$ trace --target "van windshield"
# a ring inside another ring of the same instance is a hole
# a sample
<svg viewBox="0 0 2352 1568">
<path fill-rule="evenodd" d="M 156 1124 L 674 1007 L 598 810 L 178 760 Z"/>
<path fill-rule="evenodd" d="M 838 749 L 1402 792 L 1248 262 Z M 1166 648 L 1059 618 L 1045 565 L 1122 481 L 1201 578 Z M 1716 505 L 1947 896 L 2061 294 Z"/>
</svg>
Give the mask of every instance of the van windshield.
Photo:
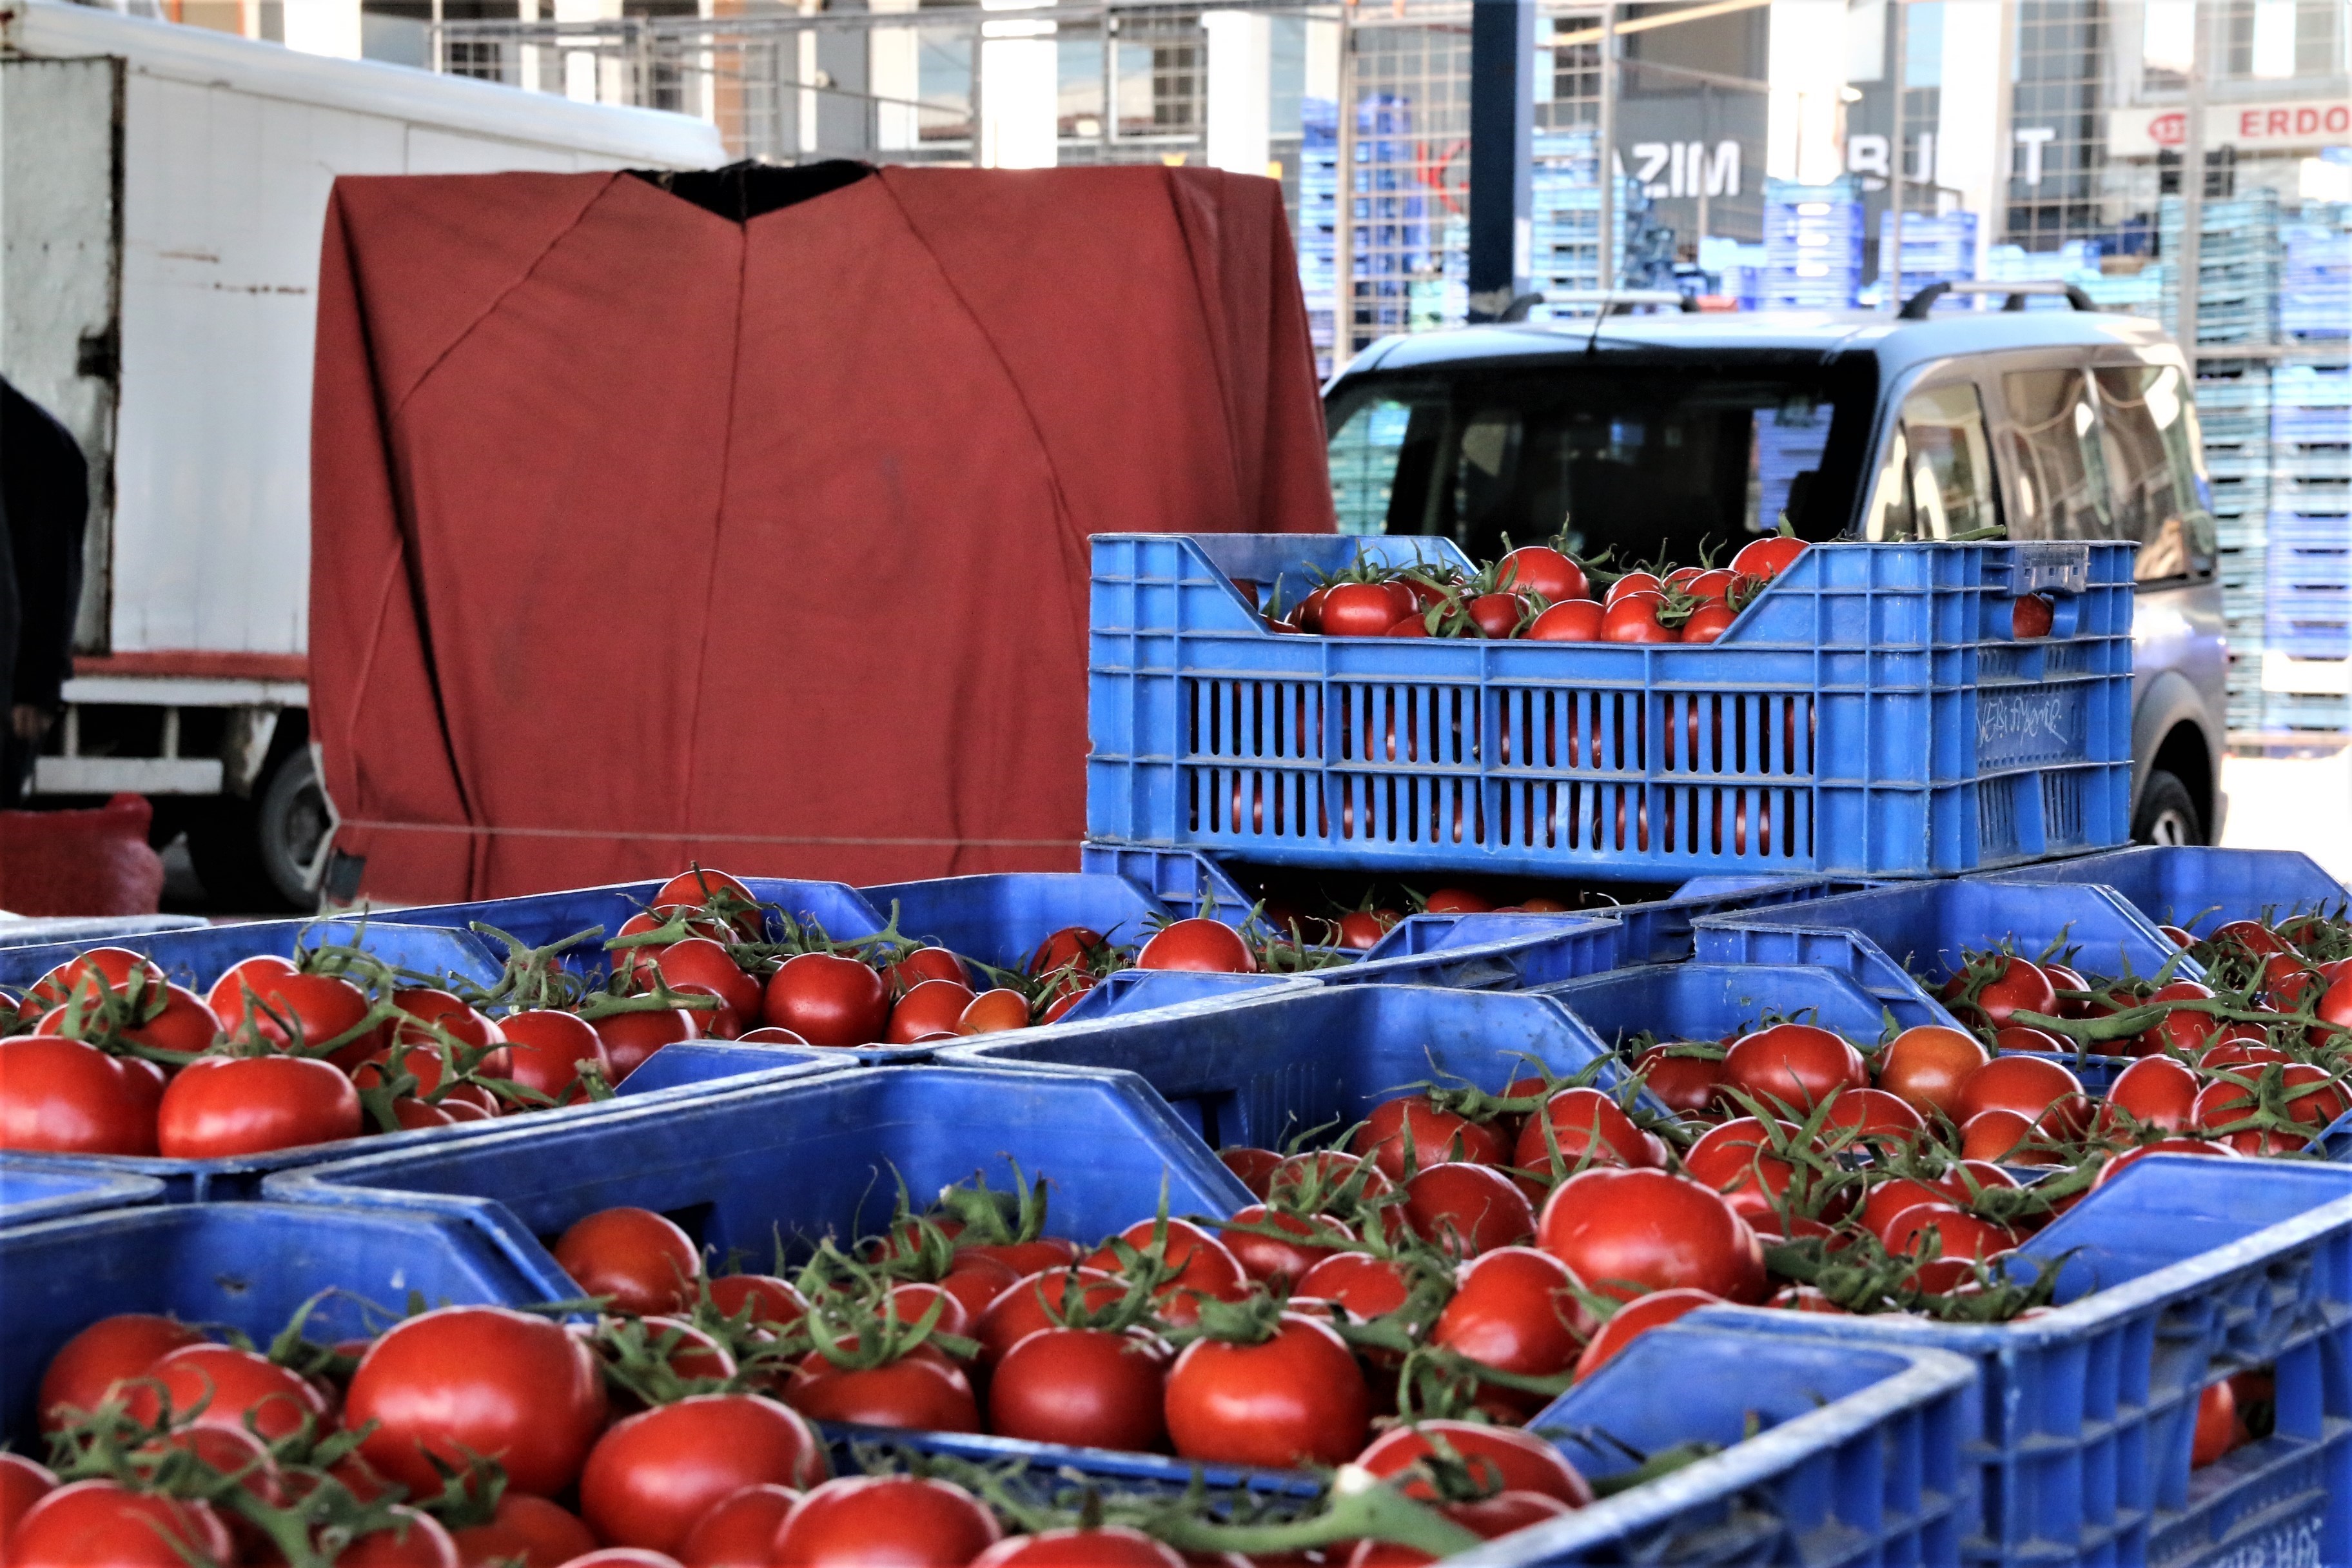
<svg viewBox="0 0 2352 1568">
<path fill-rule="evenodd" d="M 1330 468 L 1342 532 L 1443 535 L 1477 559 L 1564 532 L 1566 547 L 1585 559 L 1612 549 L 1614 562 L 1722 560 L 1751 538 L 1776 531 L 1784 515 L 1804 538 L 1832 538 L 1853 524 L 1854 485 L 1875 395 L 1875 367 L 1867 355 L 1825 364 L 1820 355 L 1772 353 L 1706 359 L 1610 356 L 1532 363 L 1451 365 L 1355 378 L 1334 391 L 1327 409 Z"/>
</svg>

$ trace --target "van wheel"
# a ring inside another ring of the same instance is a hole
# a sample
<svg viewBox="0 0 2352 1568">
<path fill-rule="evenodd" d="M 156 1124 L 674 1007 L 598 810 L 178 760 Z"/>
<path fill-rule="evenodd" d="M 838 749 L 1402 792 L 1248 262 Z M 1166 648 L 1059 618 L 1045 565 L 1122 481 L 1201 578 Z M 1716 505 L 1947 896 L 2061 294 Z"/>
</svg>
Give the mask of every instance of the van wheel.
<svg viewBox="0 0 2352 1568">
<path fill-rule="evenodd" d="M 325 799 L 307 745 L 289 747 L 271 766 L 248 801 L 225 797 L 206 804 L 211 808 L 189 827 L 190 858 L 210 902 L 226 912 L 312 911 L 318 908 L 319 891 L 306 880 L 330 826 Z"/>
<path fill-rule="evenodd" d="M 2186 785 L 2173 773 L 2158 768 L 2147 774 L 2135 816 L 2131 838 L 2140 844 L 2174 846 L 2204 844 L 2206 838 L 2196 805 Z"/>
</svg>

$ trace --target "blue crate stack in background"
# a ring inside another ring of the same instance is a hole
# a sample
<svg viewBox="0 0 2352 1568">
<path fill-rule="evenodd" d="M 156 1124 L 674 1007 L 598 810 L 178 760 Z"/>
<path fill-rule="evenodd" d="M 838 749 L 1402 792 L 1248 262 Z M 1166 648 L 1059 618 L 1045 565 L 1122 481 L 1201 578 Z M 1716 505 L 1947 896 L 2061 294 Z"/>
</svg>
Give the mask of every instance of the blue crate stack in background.
<svg viewBox="0 0 2352 1568">
<path fill-rule="evenodd" d="M 1767 265 L 1760 303 L 1764 309 L 1847 309 L 1855 303 L 1862 279 L 1864 220 L 1859 188 L 1853 175 L 1819 185 L 1773 179 L 1767 180 L 1764 225 Z"/>
</svg>

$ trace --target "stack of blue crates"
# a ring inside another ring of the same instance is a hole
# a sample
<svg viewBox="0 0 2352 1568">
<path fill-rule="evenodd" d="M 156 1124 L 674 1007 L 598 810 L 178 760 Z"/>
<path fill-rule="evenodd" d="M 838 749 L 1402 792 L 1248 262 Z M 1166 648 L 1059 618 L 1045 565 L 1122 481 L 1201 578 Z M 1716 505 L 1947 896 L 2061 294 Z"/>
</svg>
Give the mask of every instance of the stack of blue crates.
<svg viewBox="0 0 2352 1568">
<path fill-rule="evenodd" d="M 1858 184 L 1851 175 L 1821 185 L 1767 179 L 1764 225 L 1767 268 L 1762 303 L 1765 308 L 1844 309 L 1853 306 L 1863 279 L 1864 215 Z"/>
<path fill-rule="evenodd" d="M 2331 223 L 2313 209 L 2317 204 L 2306 204 L 2304 222 L 2284 225 L 2280 232 L 2284 253 L 2280 289 L 2280 330 L 2286 338 L 2308 341 L 2343 340 L 2352 335 L 2352 229 L 2340 216 Z"/>
<path fill-rule="evenodd" d="M 2232 731 L 2260 730 L 2263 721 L 2263 656 L 2265 644 L 2266 554 L 2270 476 L 2271 368 L 2266 360 L 2206 360 L 2199 365 L 2196 397 L 2219 545 L 2219 573 L 2230 651 L 2228 725 Z"/>
<path fill-rule="evenodd" d="M 1401 331 L 1407 323 L 1414 279 L 1436 274 L 1439 265 L 1431 192 L 1419 177 L 1413 103 L 1406 95 L 1368 92 L 1358 102 L 1352 178 L 1352 300 L 1343 306 L 1360 317 L 1369 314 L 1377 331 Z"/>
<path fill-rule="evenodd" d="M 1612 245 L 1605 278 L 1600 250 L 1600 215 L 1602 192 L 1591 131 L 1538 132 L 1533 139 L 1530 281 L 1536 289 L 1591 290 L 1617 279 L 1621 271 L 1628 223 L 1627 180 L 1614 181 L 1611 230 Z"/>
<path fill-rule="evenodd" d="M 1334 362 L 1338 170 L 1337 103 L 1330 99 L 1307 98 L 1301 100 L 1301 148 L 1298 170 L 1297 258 L 1301 287 L 1320 376 L 1328 376 L 1338 368 Z"/>
<path fill-rule="evenodd" d="M 2202 205 L 2199 237 L 2198 342 L 2201 344 L 2268 343 L 2275 339 L 2278 315 L 2279 261 L 2277 241 L 2279 205 L 2276 192 L 2264 189 L 2229 198 L 2206 201 Z M 2164 196 L 2159 206 L 2159 245 L 2167 262 L 2161 298 L 2164 319 L 2178 323 L 2180 280 L 2178 260 L 2184 237 L 2181 197 Z"/>
<path fill-rule="evenodd" d="M 2296 362 L 2281 365 L 2273 373 L 2267 648 L 2296 659 L 2342 661 L 2352 658 L 2352 366 Z M 2340 691 L 2273 691 L 2265 695 L 2264 730 L 2338 730 L 2352 726 L 2352 700 Z M 2314 680 L 2295 685 L 2341 687 L 2341 681 Z"/>
<path fill-rule="evenodd" d="M 1906 300 L 1933 282 L 1972 280 L 1976 275 L 1977 214 L 1960 211 L 1940 216 L 1906 213 L 1902 216 L 1899 268 L 1895 253 L 1896 237 L 1892 220 L 1881 217 L 1877 272 L 1883 292 L 1886 280 L 1894 279 L 1898 298 Z"/>
</svg>

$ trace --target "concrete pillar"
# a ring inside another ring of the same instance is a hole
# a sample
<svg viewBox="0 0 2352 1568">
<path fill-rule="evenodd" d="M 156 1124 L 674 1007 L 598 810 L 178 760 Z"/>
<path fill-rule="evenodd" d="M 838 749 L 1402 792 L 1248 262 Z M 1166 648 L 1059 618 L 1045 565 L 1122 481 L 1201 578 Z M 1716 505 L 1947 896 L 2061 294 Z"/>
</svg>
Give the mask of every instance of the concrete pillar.
<svg viewBox="0 0 2352 1568">
<path fill-rule="evenodd" d="M 2010 33 L 2000 14 L 2010 9 L 2008 0 L 1998 5 L 1979 4 L 1964 20 L 1948 12 L 1942 39 L 1942 75 L 1936 142 L 1935 183 L 1957 191 L 1959 207 L 1977 214 L 1977 273 L 1982 277 L 1986 247 L 1999 239 L 1999 213 L 2006 204 L 2009 147 L 2005 146 L 2006 98 L 2012 89 L 2002 41 Z"/>
<path fill-rule="evenodd" d="M 1051 168 L 1057 161 L 1058 124 L 1058 57 L 1054 23 L 1026 17 L 982 24 L 979 80 L 980 145 L 978 162 L 988 168 Z M 985 10 L 1023 7 L 1024 0 L 982 0 Z"/>
<path fill-rule="evenodd" d="M 1846 58 L 1844 0 L 1770 0 L 1768 55 L 1769 96 L 1766 173 L 1772 177 L 1815 184 L 1829 182 L 1843 173 L 1843 102 Z"/>
<path fill-rule="evenodd" d="M 876 107 L 876 146 L 883 152 L 912 150 L 919 145 L 919 112 L 911 104 L 919 98 L 919 32 L 913 27 L 875 27 L 869 35 L 869 67 L 871 89 L 878 100 Z M 915 12 L 919 0 L 870 0 L 870 8 L 877 12 Z"/>
<path fill-rule="evenodd" d="M 361 0 L 283 0 L 283 41 L 288 47 L 314 54 L 346 58 L 362 58 Z"/>
<path fill-rule="evenodd" d="M 1270 157 L 1271 62 L 1272 20 L 1264 13 L 1212 10 L 1202 13 L 1202 25 L 1207 36 L 1207 79 L 1206 161 L 1211 166 L 1230 172 L 1260 175 L 1267 174 Z"/>
</svg>

